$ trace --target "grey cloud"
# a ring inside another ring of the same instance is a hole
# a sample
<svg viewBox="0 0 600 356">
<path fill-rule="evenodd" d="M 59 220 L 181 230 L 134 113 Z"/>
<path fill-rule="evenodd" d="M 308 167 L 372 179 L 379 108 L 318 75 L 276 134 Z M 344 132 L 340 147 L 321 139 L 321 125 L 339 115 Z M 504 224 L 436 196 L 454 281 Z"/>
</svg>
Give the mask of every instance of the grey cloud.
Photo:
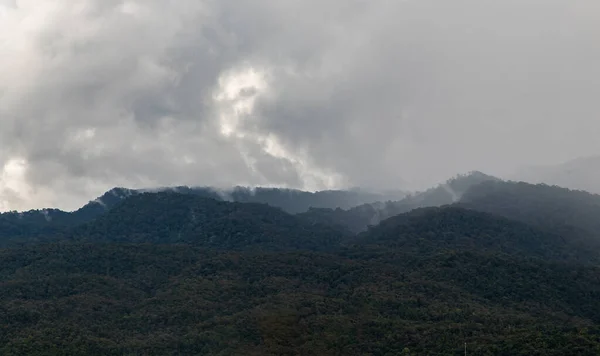
<svg viewBox="0 0 600 356">
<path fill-rule="evenodd" d="M 302 188 L 323 188 L 349 185 L 382 188 L 422 188 L 460 172 L 476 169 L 502 176 L 528 163 L 549 164 L 600 151 L 597 98 L 600 94 L 600 24 L 600 6 L 596 0 L 514 0 L 326 1 L 182 1 L 86 0 L 76 4 L 60 0 L 45 3 L 0 1 L 0 92 L 0 161 L 5 167 L 0 184 L 0 208 L 24 208 L 48 205 L 73 208 L 114 185 L 141 187 L 189 184 L 225 186 L 237 184 L 285 185 Z"/>
<path fill-rule="evenodd" d="M 502 174 L 524 160 L 531 161 L 561 159 L 598 149 L 593 137 L 600 127 L 600 122 L 591 118 L 599 112 L 591 98 L 598 95 L 600 80 L 595 62 L 600 47 L 594 39 L 600 27 L 580 20 L 592 11 L 598 14 L 598 6 L 595 2 L 535 1 L 462 1 L 456 2 L 423 1 L 392 4 L 385 10 L 364 13 L 365 22 L 371 25 L 362 46 L 335 48 L 332 61 L 348 66 L 338 77 L 333 70 L 310 80 L 316 87 L 297 88 L 281 80 L 280 94 L 288 99 L 268 104 L 270 129 L 280 129 L 296 143 L 300 142 L 314 149 L 313 156 L 327 165 L 332 165 L 361 184 L 390 184 L 402 177 L 416 183 L 423 181 L 427 184 L 460 170 L 479 169 Z M 304 88 L 317 100 L 300 109 L 288 104 L 299 97 L 306 98 Z M 308 118 L 304 114 L 312 109 L 319 113 Z M 282 117 L 298 124 L 292 125 Z"/>
</svg>

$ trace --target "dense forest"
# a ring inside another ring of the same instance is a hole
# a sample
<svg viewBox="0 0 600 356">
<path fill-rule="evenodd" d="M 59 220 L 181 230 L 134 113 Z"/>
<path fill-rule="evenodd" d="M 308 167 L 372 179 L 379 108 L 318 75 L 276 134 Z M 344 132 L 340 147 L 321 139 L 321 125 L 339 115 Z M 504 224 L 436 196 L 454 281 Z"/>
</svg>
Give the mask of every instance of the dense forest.
<svg viewBox="0 0 600 356">
<path fill-rule="evenodd" d="M 465 193 L 472 187 L 488 181 L 494 182 L 500 179 L 475 171 L 465 175 L 460 175 L 425 191 L 410 194 L 398 201 L 389 200 L 363 204 L 347 209 L 338 208 L 334 209 L 314 207 L 299 215 L 311 221 L 316 222 L 328 222 L 347 229 L 354 233 L 362 232 L 371 225 L 375 225 L 390 217 L 411 211 L 418 208 L 447 205 L 458 202 Z"/>
<path fill-rule="evenodd" d="M 600 196 L 558 187 L 501 181 L 478 172 L 453 179 L 427 191 L 395 199 L 370 195 L 371 203 L 349 199 L 343 205 L 340 191 L 315 198 L 314 193 L 288 192 L 267 189 L 256 200 L 226 197 L 214 190 L 175 189 L 156 191 L 111 190 L 97 202 L 71 213 L 54 210 L 0 214 L 0 235 L 5 248 L 0 249 L 0 355 L 464 355 L 466 345 L 470 355 L 600 355 L 600 240 L 598 223 Z"/>
<path fill-rule="evenodd" d="M 72 212 L 67 212 L 56 209 L 48 209 L 32 210 L 25 212 L 10 212 L 0 213 L 0 247 L 9 240 L 20 240 L 24 238 L 28 241 L 43 239 L 66 231 L 73 227 L 89 222 L 106 213 L 123 201 L 131 197 L 146 193 L 172 192 L 187 195 L 209 198 L 221 201 L 267 204 L 293 214 L 305 212 L 312 208 L 335 209 L 348 209 L 361 204 L 369 204 L 385 200 L 401 199 L 407 195 L 401 191 L 395 191 L 383 193 L 376 193 L 359 190 L 332 190 L 312 192 L 308 192 L 291 189 L 237 187 L 227 190 L 218 189 L 210 187 L 192 187 L 181 186 L 148 190 L 138 190 L 123 188 L 114 188 L 80 208 Z"/>
</svg>

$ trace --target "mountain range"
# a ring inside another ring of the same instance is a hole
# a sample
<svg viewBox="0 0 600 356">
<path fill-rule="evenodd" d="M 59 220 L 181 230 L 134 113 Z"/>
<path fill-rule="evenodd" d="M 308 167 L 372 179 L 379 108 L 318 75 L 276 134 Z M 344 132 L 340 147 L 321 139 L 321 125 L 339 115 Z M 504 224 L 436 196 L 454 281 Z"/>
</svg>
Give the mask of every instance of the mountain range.
<svg viewBox="0 0 600 356">
<path fill-rule="evenodd" d="M 398 190 L 384 193 L 376 193 L 358 190 L 334 190 L 311 192 L 289 189 L 236 187 L 230 190 L 221 190 L 210 187 L 192 187 L 180 186 L 155 189 L 138 189 L 114 188 L 74 211 L 68 212 L 57 209 L 41 209 L 22 212 L 11 211 L 0 214 L 0 246 L 3 240 L 25 237 L 29 240 L 61 233 L 68 229 L 93 220 L 109 211 L 127 198 L 146 193 L 173 192 L 224 201 L 247 203 L 262 203 L 281 208 L 289 213 L 297 213 L 306 211 L 312 207 L 325 208 L 347 208 L 362 204 L 375 202 L 385 199 L 401 199 L 407 194 Z"/>
<path fill-rule="evenodd" d="M 506 181 L 478 172 L 460 175 L 426 191 L 393 197 L 357 191 L 307 192 L 272 189 L 235 189 L 228 194 L 209 188 L 180 188 L 145 191 L 115 188 L 75 212 L 48 210 L 0 214 L 0 237 L 5 247 L 0 249 L 0 355 L 166 355 L 199 354 L 222 355 L 463 355 L 466 347 L 471 355 L 600 355 L 600 303 L 600 195 L 548 185 Z"/>
</svg>

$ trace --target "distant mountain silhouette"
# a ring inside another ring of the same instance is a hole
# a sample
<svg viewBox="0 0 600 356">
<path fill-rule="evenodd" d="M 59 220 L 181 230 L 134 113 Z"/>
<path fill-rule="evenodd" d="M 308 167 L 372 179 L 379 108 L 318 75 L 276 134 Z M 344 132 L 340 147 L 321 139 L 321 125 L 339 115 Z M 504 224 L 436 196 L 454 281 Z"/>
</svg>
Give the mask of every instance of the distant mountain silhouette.
<svg viewBox="0 0 600 356">
<path fill-rule="evenodd" d="M 209 187 L 195 187 L 180 186 L 174 187 L 135 190 L 120 187 L 112 189 L 73 212 L 67 212 L 56 209 L 48 209 L 32 210 L 25 212 L 9 212 L 0 214 L 0 245 L 10 239 L 23 239 L 36 241 L 47 236 L 55 236 L 63 233 L 70 228 L 93 220 L 106 213 L 129 197 L 148 192 L 155 192 L 168 191 L 225 201 L 262 203 L 285 210 L 289 213 L 297 213 L 307 211 L 310 207 L 325 208 L 348 208 L 368 202 L 373 202 L 385 199 L 397 199 L 406 195 L 402 192 L 375 193 L 358 190 L 331 190 L 312 192 L 279 188 L 254 188 L 238 187 L 228 190 L 220 190 Z"/>
<path fill-rule="evenodd" d="M 463 207 L 485 212 L 523 222 L 547 231 L 564 236 L 572 242 L 588 248 L 596 254 L 600 245 L 600 196 L 586 192 L 542 184 L 535 185 L 522 182 L 485 182 L 469 189 L 457 205 Z"/>
<path fill-rule="evenodd" d="M 535 166 L 521 168 L 514 174 L 510 178 L 517 181 L 522 181 L 535 184 L 542 183 L 559 186 L 572 189 L 583 190 L 593 193 L 600 194 L 600 155 L 596 156 L 592 156 L 579 158 L 557 165 Z"/>
<path fill-rule="evenodd" d="M 100 197 L 90 202 L 80 209 L 74 212 L 74 214 L 88 220 L 108 210 L 129 196 L 147 192 L 171 191 L 183 194 L 188 194 L 228 201 L 262 203 L 281 208 L 290 213 L 298 213 L 306 211 L 311 207 L 324 208 L 340 208 L 345 209 L 366 203 L 392 199 L 399 199 L 407 195 L 401 191 L 380 193 L 358 190 L 328 190 L 313 192 L 282 188 L 265 188 L 261 187 L 251 188 L 238 186 L 228 190 L 223 190 L 210 187 L 196 187 L 179 186 L 173 187 L 150 189 L 137 189 L 115 188 L 107 192 Z"/>
<path fill-rule="evenodd" d="M 411 210 L 423 207 L 432 207 L 445 205 L 454 203 L 459 201 L 464 193 L 472 186 L 488 181 L 499 181 L 497 177 L 490 176 L 480 172 L 476 171 L 470 173 L 456 176 L 437 186 L 429 189 L 425 191 L 410 195 L 398 201 L 390 201 L 373 203 L 360 205 L 346 210 L 340 209 L 311 209 L 305 213 L 299 214 L 304 218 L 314 222 L 328 223 L 346 227 L 349 231 L 356 232 L 364 231 L 370 225 L 376 225 L 381 221 L 393 216 L 411 211 Z"/>
</svg>

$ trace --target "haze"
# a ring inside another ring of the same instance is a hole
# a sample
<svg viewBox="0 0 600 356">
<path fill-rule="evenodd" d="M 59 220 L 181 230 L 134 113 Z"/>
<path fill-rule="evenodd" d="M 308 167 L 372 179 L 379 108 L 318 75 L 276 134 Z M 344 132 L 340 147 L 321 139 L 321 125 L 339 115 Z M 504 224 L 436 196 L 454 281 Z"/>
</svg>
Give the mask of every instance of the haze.
<svg viewBox="0 0 600 356">
<path fill-rule="evenodd" d="M 527 165 L 549 165 L 600 153 L 600 3 L 596 0 L 372 0 L 288 1 L 180 0 L 176 1 L 64 0 L 0 0 L 0 210 L 54 207 L 73 209 L 115 185 L 133 188 L 178 185 L 248 185 L 283 186 L 313 190 L 357 186 L 376 189 L 421 189 L 465 171 L 476 170 L 504 177 Z"/>
</svg>

